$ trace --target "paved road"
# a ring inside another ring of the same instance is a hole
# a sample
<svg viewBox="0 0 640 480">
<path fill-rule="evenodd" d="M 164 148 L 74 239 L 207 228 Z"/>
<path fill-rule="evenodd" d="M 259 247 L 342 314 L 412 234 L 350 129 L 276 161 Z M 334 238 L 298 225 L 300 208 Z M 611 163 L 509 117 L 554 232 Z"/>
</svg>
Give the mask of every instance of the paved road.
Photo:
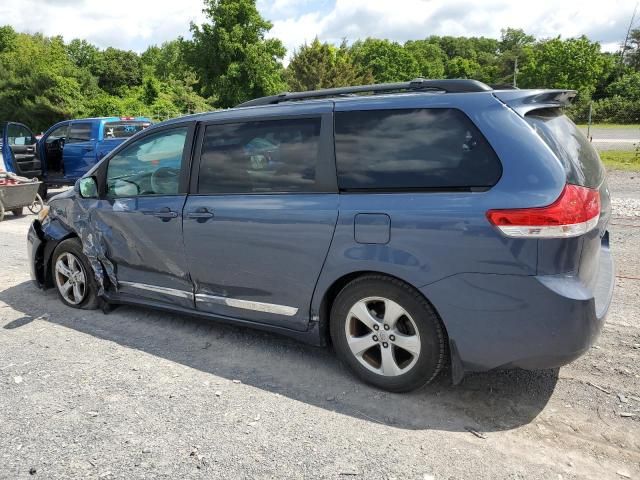
<svg viewBox="0 0 640 480">
<path fill-rule="evenodd" d="M 24 237 L 31 218 L 4 220 L 0 228 L 0 479 L 66 479 L 70 478 L 133 479 L 291 478 L 362 479 L 611 479 L 640 478 L 640 180 L 639 174 L 611 173 L 611 187 L 617 198 L 611 239 L 618 265 L 617 288 L 609 318 L 598 344 L 585 356 L 561 370 L 536 372 L 514 371 L 469 375 L 459 387 L 452 387 L 446 375 L 429 388 L 406 395 L 388 394 L 359 383 L 336 361 L 331 351 L 309 347 L 274 335 L 132 307 L 122 307 L 109 314 L 65 308 L 53 292 L 41 293 L 29 281 Z"/>
<path fill-rule="evenodd" d="M 595 127 L 590 129 L 589 133 L 596 148 L 600 150 L 631 150 L 635 149 L 636 145 L 640 144 L 640 128 L 599 128 Z M 581 129 L 587 134 L 586 126 Z"/>
</svg>

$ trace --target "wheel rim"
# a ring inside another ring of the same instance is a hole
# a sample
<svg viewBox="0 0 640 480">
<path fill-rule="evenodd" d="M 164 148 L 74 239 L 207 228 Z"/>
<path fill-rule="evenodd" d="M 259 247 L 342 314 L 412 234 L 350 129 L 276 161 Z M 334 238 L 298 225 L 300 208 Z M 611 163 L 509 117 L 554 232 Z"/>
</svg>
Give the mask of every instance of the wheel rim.
<svg viewBox="0 0 640 480">
<path fill-rule="evenodd" d="M 349 311 L 345 324 L 345 332 L 348 345 L 352 353 L 359 363 L 372 372 L 385 376 L 397 376 L 407 373 L 416 363 L 420 355 L 421 345 L 417 325 L 405 309 L 397 303 L 384 297 L 367 297 L 355 303 Z"/>
<path fill-rule="evenodd" d="M 67 252 L 59 256 L 55 265 L 55 276 L 57 288 L 64 299 L 70 303 L 76 305 L 82 302 L 86 294 L 86 277 L 84 269 L 79 259 L 74 255 Z"/>
</svg>

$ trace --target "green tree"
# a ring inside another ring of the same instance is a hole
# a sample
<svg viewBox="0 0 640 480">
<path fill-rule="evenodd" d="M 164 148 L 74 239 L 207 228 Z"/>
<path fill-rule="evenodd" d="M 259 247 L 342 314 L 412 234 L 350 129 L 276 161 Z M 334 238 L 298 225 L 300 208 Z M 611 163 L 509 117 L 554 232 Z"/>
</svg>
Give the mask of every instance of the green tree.
<svg viewBox="0 0 640 480">
<path fill-rule="evenodd" d="M 515 72 L 516 85 L 517 87 L 517 71 L 518 65 L 526 65 L 528 61 L 532 46 L 535 42 L 535 37 L 527 34 L 521 29 L 506 28 L 501 31 L 501 39 L 499 43 L 499 64 L 498 77 L 497 82 L 502 83 L 513 84 Z"/>
<path fill-rule="evenodd" d="M 524 87 L 535 88 L 557 88 L 576 89 L 580 91 L 582 95 L 590 95 L 595 89 L 605 69 L 605 60 L 600 51 L 600 45 L 596 42 L 592 42 L 584 36 L 563 40 L 559 37 L 552 39 L 541 41 L 532 46 L 527 62 L 523 65 L 519 79 L 519 84 Z"/>
<path fill-rule="evenodd" d="M 446 66 L 446 73 L 448 78 L 457 78 L 480 79 L 481 66 L 474 60 L 461 57 L 458 56 L 451 59 Z"/>
<path fill-rule="evenodd" d="M 272 24 L 261 17 L 256 7 L 255 0 L 205 0 L 205 12 L 210 22 L 198 26 L 191 24 L 193 40 L 185 42 L 185 56 L 187 61 L 198 75 L 201 93 L 208 97 L 213 95 L 217 97 L 216 104 L 221 107 L 230 107 L 252 98 L 276 93 L 285 89 L 283 74 L 284 70 L 280 62 L 287 52 L 279 39 L 265 39 L 266 34 L 272 28 Z"/>
<path fill-rule="evenodd" d="M 135 52 L 121 50 L 109 47 L 99 55 L 94 73 L 97 77 L 99 86 L 110 94 L 118 94 L 122 88 L 138 86 L 142 84 L 143 77 L 142 62 L 140 58 Z"/>
<path fill-rule="evenodd" d="M 368 38 L 363 41 L 358 41 L 353 44 L 351 50 L 354 61 L 365 72 L 370 70 L 376 83 L 381 83 L 403 81 L 407 81 L 419 77 L 420 73 L 418 62 L 414 58 L 409 51 L 405 50 L 399 43 L 386 40 Z"/>
<path fill-rule="evenodd" d="M 321 43 L 317 38 L 309 45 L 305 44 L 295 52 L 286 70 L 286 77 L 289 88 L 293 91 L 302 91 L 370 83 L 374 80 L 369 72 L 358 69 L 354 64 L 345 41 L 338 47 L 325 43 Z"/>
<path fill-rule="evenodd" d="M 433 79 L 443 78 L 445 74 L 445 66 L 446 56 L 438 44 L 428 42 L 427 40 L 417 40 L 415 41 L 407 41 L 404 45 L 405 50 L 412 56 L 416 63 L 418 68 L 419 76 L 424 78 Z"/>
<path fill-rule="evenodd" d="M 66 47 L 61 37 L 46 38 L 41 35 L 16 34 L 11 46 L 0 53 L 0 117 L 23 122 L 40 131 L 60 119 L 72 117 L 82 110 L 85 98 L 99 91 L 94 78 L 89 73 L 77 67 L 66 54 Z"/>
<path fill-rule="evenodd" d="M 640 101 L 640 72 L 632 72 L 624 75 L 617 80 L 609 84 L 606 88 L 606 94 L 613 96 L 619 96 L 630 101 Z"/>
<path fill-rule="evenodd" d="M 12 27 L 8 25 L 0 27 L 0 53 L 8 51 L 15 47 L 18 35 Z"/>
<path fill-rule="evenodd" d="M 176 78 L 182 78 L 186 75 L 188 75 L 194 70 L 185 62 L 184 53 L 184 42 L 179 39 L 165 42 L 160 46 L 150 46 L 140 57 L 145 68 L 149 69 L 149 73 L 161 80 L 165 81 L 171 77 Z"/>
<path fill-rule="evenodd" d="M 93 72 L 96 71 L 98 59 L 100 54 L 99 49 L 85 40 L 77 39 L 73 39 L 66 47 L 67 54 L 70 58 L 78 67 L 87 69 Z"/>
</svg>

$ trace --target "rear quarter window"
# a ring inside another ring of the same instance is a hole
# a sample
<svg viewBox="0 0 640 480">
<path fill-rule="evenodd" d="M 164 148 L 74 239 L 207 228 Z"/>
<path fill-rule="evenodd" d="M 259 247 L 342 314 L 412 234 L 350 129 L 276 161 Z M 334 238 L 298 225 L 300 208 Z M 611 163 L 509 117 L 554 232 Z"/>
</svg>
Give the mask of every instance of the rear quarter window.
<svg viewBox="0 0 640 480">
<path fill-rule="evenodd" d="M 575 124 L 558 108 L 540 109 L 528 113 L 525 118 L 528 122 L 551 149 L 562 163 L 567 174 L 567 183 L 594 188 L 599 187 L 604 176 L 604 169 L 596 150 Z"/>
<path fill-rule="evenodd" d="M 339 187 L 343 190 L 375 189 L 383 190 L 428 189 L 488 189 L 500 179 L 502 171 L 499 159 L 485 138 L 466 115 L 457 109 L 438 108 L 434 109 L 412 109 L 336 112 L 335 117 L 335 132 L 336 154 Z"/>
<path fill-rule="evenodd" d="M 103 135 L 104 139 L 127 138 L 132 136 L 150 126 L 151 122 L 122 121 L 116 121 L 112 122 L 105 122 L 103 129 Z"/>
</svg>

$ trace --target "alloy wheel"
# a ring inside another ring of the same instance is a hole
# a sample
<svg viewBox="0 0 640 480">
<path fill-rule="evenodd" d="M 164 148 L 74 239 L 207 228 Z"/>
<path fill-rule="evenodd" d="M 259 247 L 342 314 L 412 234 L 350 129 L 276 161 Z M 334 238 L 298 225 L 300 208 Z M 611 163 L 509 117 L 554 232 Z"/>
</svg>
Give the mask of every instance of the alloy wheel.
<svg viewBox="0 0 640 480">
<path fill-rule="evenodd" d="M 385 376 L 397 376 L 408 372 L 416 363 L 420 354 L 421 346 L 420 338 L 417 326 L 415 322 L 403 307 L 394 301 L 383 297 L 367 297 L 355 303 L 349 310 L 345 324 L 345 332 L 348 346 L 355 357 L 364 367 L 378 374 Z"/>
<path fill-rule="evenodd" d="M 55 277 L 57 288 L 64 299 L 71 304 L 76 305 L 82 302 L 86 294 L 87 288 L 86 275 L 83 267 L 79 259 L 71 253 L 67 252 L 59 256 L 55 265 Z"/>
</svg>

